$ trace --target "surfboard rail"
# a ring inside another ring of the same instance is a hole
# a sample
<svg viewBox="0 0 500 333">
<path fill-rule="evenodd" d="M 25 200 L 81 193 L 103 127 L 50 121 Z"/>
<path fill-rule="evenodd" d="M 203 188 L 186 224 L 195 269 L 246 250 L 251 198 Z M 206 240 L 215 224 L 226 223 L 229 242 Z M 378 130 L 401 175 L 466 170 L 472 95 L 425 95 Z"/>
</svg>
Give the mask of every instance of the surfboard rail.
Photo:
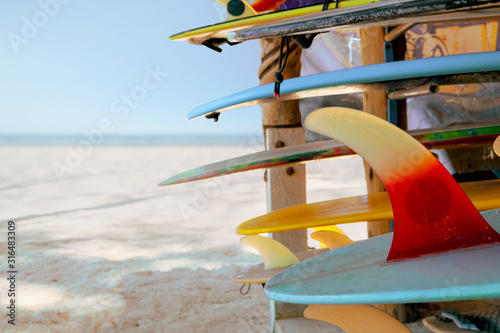
<svg viewBox="0 0 500 333">
<path fill-rule="evenodd" d="M 218 23 L 195 28 L 173 34 L 169 38 L 174 41 L 187 41 L 196 45 L 203 45 L 204 42 L 211 39 L 220 39 L 227 42 L 227 34 L 233 31 L 258 25 L 306 15 L 322 11 L 323 5 L 312 5 L 276 12 L 259 13 L 256 15 L 244 17 L 233 17 L 232 19 Z M 339 8 L 343 8 L 364 5 L 372 2 L 385 1 L 387 0 L 345 0 L 339 2 Z M 335 10 L 335 3 L 331 3 L 328 8 L 330 10 Z"/>
</svg>

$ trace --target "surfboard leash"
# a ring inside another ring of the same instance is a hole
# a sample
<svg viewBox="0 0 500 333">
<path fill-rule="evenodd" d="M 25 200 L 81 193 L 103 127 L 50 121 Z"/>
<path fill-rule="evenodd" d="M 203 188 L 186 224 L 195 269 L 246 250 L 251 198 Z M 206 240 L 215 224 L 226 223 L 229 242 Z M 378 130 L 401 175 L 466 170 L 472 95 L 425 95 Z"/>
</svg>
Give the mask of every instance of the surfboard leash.
<svg viewBox="0 0 500 333">
<path fill-rule="evenodd" d="M 274 76 L 275 80 L 274 93 L 274 97 L 279 98 L 280 98 L 280 86 L 284 79 L 282 73 L 286 66 L 288 58 L 289 52 L 289 40 L 287 36 L 283 36 L 282 38 L 280 50 L 279 63 L 279 68 L 277 72 L 275 72 Z M 284 54 L 284 45 L 286 45 L 286 51 Z"/>
<path fill-rule="evenodd" d="M 324 11 L 328 10 L 328 7 L 331 1 L 332 0 L 325 0 L 323 6 L 322 11 Z M 335 9 L 337 9 L 339 4 L 339 0 L 335 0 Z"/>
<path fill-rule="evenodd" d="M 280 98 L 280 86 L 284 79 L 282 73 L 286 65 L 288 57 L 289 51 L 289 40 L 287 36 L 283 36 L 280 49 L 279 66 L 279 70 L 274 75 L 275 78 L 274 97 Z M 308 35 L 303 35 L 292 37 L 297 44 L 304 48 L 308 48 L 311 44 L 317 33 L 315 33 Z M 329 3 L 333 0 L 324 0 L 322 11 L 328 10 Z M 339 4 L 339 0 L 335 0 L 335 9 L 337 9 Z M 285 42 L 286 44 L 286 50 L 283 61 L 283 51 Z"/>
<path fill-rule="evenodd" d="M 240 289 L 240 294 L 244 296 L 247 295 L 248 295 L 249 291 L 250 293 L 251 284 L 249 283 L 246 291 L 243 291 L 245 286 L 247 285 L 246 283 L 242 285 Z"/>
</svg>

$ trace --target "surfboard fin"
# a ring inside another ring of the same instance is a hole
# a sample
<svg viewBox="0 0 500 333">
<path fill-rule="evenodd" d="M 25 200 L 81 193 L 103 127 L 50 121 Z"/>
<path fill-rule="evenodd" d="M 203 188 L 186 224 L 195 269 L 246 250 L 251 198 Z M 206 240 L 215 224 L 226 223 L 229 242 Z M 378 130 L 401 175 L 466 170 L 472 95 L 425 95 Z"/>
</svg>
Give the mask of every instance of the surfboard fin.
<svg viewBox="0 0 500 333">
<path fill-rule="evenodd" d="M 425 147 L 402 130 L 386 121 L 369 114 L 351 109 L 338 107 L 318 109 L 305 119 L 305 127 L 313 131 L 341 141 L 355 151 L 368 162 L 381 179 L 385 186 L 389 195 L 394 215 L 394 234 L 387 262 L 412 258 L 470 247 L 500 242 L 500 236 L 483 218 L 460 187 L 448 172 Z"/>
<path fill-rule="evenodd" d="M 378 333 L 411 333 L 411 331 L 396 319 L 383 311 L 369 305 L 310 305 L 304 312 L 304 316 L 309 319 L 321 320 L 335 325 L 341 328 L 348 333 L 359 333 L 363 332 Z"/>
<path fill-rule="evenodd" d="M 319 231 L 324 230 L 330 231 L 344 235 L 346 234 L 339 228 L 335 225 L 329 225 L 327 226 L 311 227 L 311 230 L 315 231 Z"/>
<path fill-rule="evenodd" d="M 209 119 L 213 119 L 215 121 L 213 122 L 218 122 L 220 114 L 221 113 L 216 112 L 214 113 L 212 113 L 205 116 L 205 118 Z"/>
<path fill-rule="evenodd" d="M 493 150 L 497 156 L 500 156 L 500 136 L 498 136 L 495 140 L 493 144 Z"/>
<path fill-rule="evenodd" d="M 343 234 L 338 233 L 333 231 L 325 230 L 321 230 L 315 232 L 311 234 L 311 238 L 312 238 L 327 246 L 331 250 L 345 246 L 355 243 L 350 238 Z"/>
<path fill-rule="evenodd" d="M 264 260 L 264 266 L 266 270 L 268 269 L 284 267 L 293 265 L 299 263 L 300 261 L 289 249 L 277 241 L 267 237 L 256 235 L 251 236 L 246 236 L 241 239 L 241 242 L 246 245 L 250 246 L 256 249 L 263 258 Z"/>
</svg>

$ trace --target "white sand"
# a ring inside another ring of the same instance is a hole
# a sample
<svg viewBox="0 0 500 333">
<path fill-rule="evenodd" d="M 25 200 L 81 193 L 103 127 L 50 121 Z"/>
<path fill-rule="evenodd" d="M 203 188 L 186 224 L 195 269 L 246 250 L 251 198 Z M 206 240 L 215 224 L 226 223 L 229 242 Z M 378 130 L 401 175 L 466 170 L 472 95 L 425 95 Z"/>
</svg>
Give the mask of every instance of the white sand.
<svg viewBox="0 0 500 333">
<path fill-rule="evenodd" d="M 0 330 L 9 332 L 269 332 L 269 304 L 261 287 L 253 287 L 248 296 L 239 295 L 240 285 L 232 282 L 230 276 L 242 267 L 261 262 L 256 253 L 239 244 L 240 237 L 234 233 L 236 226 L 247 219 L 266 213 L 263 170 L 237 174 L 222 178 L 158 188 L 157 183 L 179 172 L 198 166 L 262 149 L 259 145 L 243 145 L 213 146 L 98 146 L 60 181 L 51 168 L 54 161 L 64 163 L 67 153 L 66 146 L 0 146 L 2 165 L 0 169 L 1 221 L 14 220 L 17 224 L 17 264 L 18 276 L 17 315 L 15 328 L 8 324 L 5 311 L 0 312 Z M 356 158 L 308 164 L 308 202 L 365 193 L 361 161 Z M 356 239 L 365 237 L 365 227 L 349 225 L 343 229 Z M 2 278 L 0 284 L 1 305 L 4 310 L 7 303 L 7 281 Z M 6 253 L 6 224 L 2 223 L 0 242 L 2 253 Z M 3 276 L 7 270 L 6 259 L 3 255 L 0 267 Z"/>
</svg>

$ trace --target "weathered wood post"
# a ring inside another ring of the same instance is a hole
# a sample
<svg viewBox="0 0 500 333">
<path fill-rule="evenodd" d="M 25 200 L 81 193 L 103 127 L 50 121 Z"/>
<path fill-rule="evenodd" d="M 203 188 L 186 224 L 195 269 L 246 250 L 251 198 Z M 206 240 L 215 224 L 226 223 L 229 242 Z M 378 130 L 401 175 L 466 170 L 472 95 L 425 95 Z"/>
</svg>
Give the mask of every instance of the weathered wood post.
<svg viewBox="0 0 500 333">
<path fill-rule="evenodd" d="M 277 149 L 284 147 L 305 143 L 305 132 L 301 124 L 301 118 L 298 100 L 292 101 L 282 101 L 278 99 L 274 102 L 261 105 L 262 111 L 262 119 L 266 150 Z M 267 188 L 267 210 L 271 211 L 299 204 L 306 203 L 305 166 L 300 164 L 299 166 L 275 168 L 266 170 Z M 262 39 L 260 43 L 262 51 L 261 58 L 262 63 L 259 69 L 259 76 L 261 85 L 275 82 L 274 74 L 278 71 L 282 38 L 272 38 L 270 39 Z M 278 241 L 295 253 L 307 250 L 307 230 L 273 233 L 272 238 Z M 287 65 L 282 73 L 285 79 L 300 76 L 300 63 L 301 49 L 297 44 L 290 40 L 289 45 L 289 52 Z M 300 305 L 272 302 L 271 309 L 274 313 L 273 326 L 274 331 L 274 319 L 297 317 L 302 316 L 305 306 Z"/>
<path fill-rule="evenodd" d="M 384 31 L 382 27 L 369 28 L 360 29 L 361 45 L 361 54 L 362 66 L 385 62 L 384 51 Z M 377 90 L 373 91 L 367 91 L 363 93 L 363 99 L 364 111 L 377 116 L 383 119 L 387 120 L 387 95 L 385 90 Z M 375 174 L 369 164 L 364 162 L 366 180 L 368 193 L 375 193 L 385 191 L 384 186 L 379 177 Z M 372 237 L 387 233 L 392 231 L 390 220 L 384 220 L 368 224 L 368 237 Z"/>
<path fill-rule="evenodd" d="M 384 39 L 384 27 L 371 27 L 369 28 L 360 29 L 361 47 L 361 55 L 362 65 L 370 65 L 385 62 Z M 384 90 L 365 91 L 363 95 L 364 111 L 387 120 L 388 114 L 387 92 Z M 384 185 L 368 163 L 364 162 L 365 176 L 368 194 L 385 191 Z M 369 238 L 391 232 L 391 220 L 382 220 L 368 223 L 368 236 Z M 396 304 L 382 304 L 378 307 L 404 323 L 406 320 L 406 311 L 404 305 Z"/>
</svg>

